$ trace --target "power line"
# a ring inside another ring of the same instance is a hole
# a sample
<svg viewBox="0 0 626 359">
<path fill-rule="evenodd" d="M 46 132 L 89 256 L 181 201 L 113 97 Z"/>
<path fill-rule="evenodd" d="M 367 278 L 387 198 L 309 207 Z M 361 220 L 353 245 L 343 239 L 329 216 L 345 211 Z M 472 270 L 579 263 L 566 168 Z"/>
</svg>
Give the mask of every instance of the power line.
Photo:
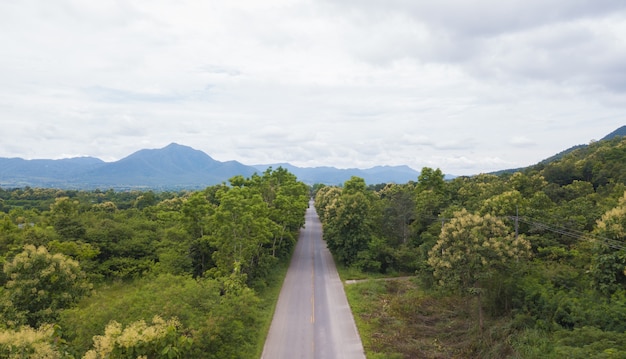
<svg viewBox="0 0 626 359">
<path fill-rule="evenodd" d="M 547 231 L 559 234 L 579 240 L 593 240 L 602 242 L 612 249 L 621 250 L 626 250 L 626 244 L 622 242 L 604 237 L 587 233 L 573 229 L 544 223 L 532 218 L 524 216 L 506 216 L 499 218 L 504 218 L 525 223 Z M 428 216 L 429 215 L 423 215 L 421 216 L 417 216 L 418 218 L 434 220 L 442 222 L 442 227 L 444 222 L 452 219 L 452 218 Z"/>
<path fill-rule="evenodd" d="M 579 240 L 594 240 L 603 242 L 611 248 L 621 250 L 626 250 L 626 246 L 622 242 L 604 237 L 590 234 L 580 231 L 574 229 L 570 229 L 554 225 L 550 225 L 528 217 L 509 216 L 508 218 L 515 220 L 515 218 L 524 223 L 549 231 L 573 238 Z"/>
</svg>

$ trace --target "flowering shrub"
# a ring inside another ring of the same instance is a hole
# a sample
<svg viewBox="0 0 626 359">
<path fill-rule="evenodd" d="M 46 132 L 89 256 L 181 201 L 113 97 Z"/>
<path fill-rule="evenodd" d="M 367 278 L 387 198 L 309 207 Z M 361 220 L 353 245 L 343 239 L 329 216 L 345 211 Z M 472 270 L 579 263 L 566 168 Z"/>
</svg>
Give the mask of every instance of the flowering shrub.
<svg viewBox="0 0 626 359">
<path fill-rule="evenodd" d="M 137 321 L 132 323 L 125 328 L 118 322 L 112 321 L 106 326 L 104 336 L 94 336 L 94 347 L 84 355 L 83 359 L 131 359 L 154 358 L 183 358 L 187 352 L 191 349 L 192 339 L 182 333 L 182 324 L 175 318 L 165 320 L 156 315 L 152 320 L 151 326 L 142 320 Z"/>
<path fill-rule="evenodd" d="M 44 246 L 36 247 L 32 245 L 26 245 L 23 252 L 15 256 L 13 260 L 4 264 L 4 272 L 8 280 L 5 285 L 4 297 L 0 305 L 8 324 L 15 327 L 26 324 L 36 328 L 42 324 L 55 322 L 61 309 L 68 308 L 90 292 L 92 287 L 88 281 L 78 262 L 60 253 L 50 254 Z"/>
<path fill-rule="evenodd" d="M 0 358 L 17 359 L 31 358 L 34 359 L 59 359 L 67 357 L 56 348 L 54 344 L 58 340 L 52 325 L 46 324 L 37 329 L 26 326 L 16 330 L 0 330 Z"/>
</svg>

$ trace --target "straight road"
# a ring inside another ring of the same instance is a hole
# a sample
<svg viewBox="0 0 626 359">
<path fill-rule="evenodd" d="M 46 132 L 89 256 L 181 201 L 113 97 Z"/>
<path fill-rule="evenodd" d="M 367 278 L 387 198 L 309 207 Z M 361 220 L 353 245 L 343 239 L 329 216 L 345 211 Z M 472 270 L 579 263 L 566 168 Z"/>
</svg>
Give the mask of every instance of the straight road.
<svg viewBox="0 0 626 359">
<path fill-rule="evenodd" d="M 333 259 L 322 238 L 321 224 L 311 201 L 306 213 L 305 227 L 301 232 L 280 295 L 262 355 L 262 359 L 297 359 L 302 358 L 325 359 L 365 359 L 364 350 L 340 279 L 337 272 Z"/>
</svg>

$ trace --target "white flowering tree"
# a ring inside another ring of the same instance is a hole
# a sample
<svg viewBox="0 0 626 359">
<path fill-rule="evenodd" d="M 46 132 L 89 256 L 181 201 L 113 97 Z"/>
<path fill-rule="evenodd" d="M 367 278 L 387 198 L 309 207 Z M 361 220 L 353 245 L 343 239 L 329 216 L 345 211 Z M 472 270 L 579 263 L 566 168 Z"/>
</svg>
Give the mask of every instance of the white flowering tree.
<svg viewBox="0 0 626 359">
<path fill-rule="evenodd" d="M 113 321 L 106 326 L 104 335 L 93 337 L 94 347 L 84 355 L 83 359 L 105 359 L 165 358 L 169 359 L 178 358 L 185 358 L 190 350 L 193 343 L 191 338 L 183 334 L 182 324 L 175 318 L 165 320 L 156 315 L 150 324 L 142 320 L 134 322 L 124 328 L 120 323 Z"/>
<path fill-rule="evenodd" d="M 78 262 L 61 254 L 50 254 L 46 248 L 42 246 L 25 245 L 23 252 L 17 255 L 10 261 L 5 263 L 3 268 L 7 279 L 1 304 L 5 319 L 14 326 L 27 324 L 35 328 L 44 323 L 53 323 L 56 319 L 59 310 L 70 307 L 91 290 L 91 284 L 87 281 L 85 273 L 81 269 Z"/>
<path fill-rule="evenodd" d="M 0 329 L 0 358 L 16 359 L 31 358 L 62 359 L 70 357 L 55 345 L 59 342 L 59 338 L 52 324 L 46 324 L 36 329 L 26 326 L 22 327 L 18 330 Z"/>
<path fill-rule="evenodd" d="M 484 290 L 486 282 L 498 271 L 506 271 L 512 262 L 530 257 L 531 244 L 521 236 L 517 236 L 498 218 L 488 214 L 484 216 L 470 213 L 464 209 L 455 213 L 453 218 L 443 226 L 439 239 L 429 253 L 428 264 L 432 267 L 434 276 L 442 286 L 458 290 L 475 295 L 478 299 L 479 325 L 482 331 L 483 321 L 481 295 Z"/>
</svg>

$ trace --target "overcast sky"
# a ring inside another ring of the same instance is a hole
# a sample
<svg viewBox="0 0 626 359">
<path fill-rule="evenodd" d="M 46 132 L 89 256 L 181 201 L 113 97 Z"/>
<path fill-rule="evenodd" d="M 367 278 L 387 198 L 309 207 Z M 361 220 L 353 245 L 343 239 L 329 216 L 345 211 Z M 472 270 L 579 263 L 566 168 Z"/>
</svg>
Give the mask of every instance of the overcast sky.
<svg viewBox="0 0 626 359">
<path fill-rule="evenodd" d="M 287 162 L 302 167 L 324 166 L 368 168 L 377 165 L 407 165 L 418 170 L 425 166 L 442 169 L 446 174 L 465 175 L 531 165 L 571 146 L 597 140 L 626 123 L 626 1 L 622 0 L 239 0 L 212 0 L 1 0 L 0 11 L 0 157 L 53 158 L 92 156 L 112 162 L 143 148 L 160 148 L 174 142 L 202 150 L 219 161 L 236 160 L 248 165 Z"/>
</svg>

